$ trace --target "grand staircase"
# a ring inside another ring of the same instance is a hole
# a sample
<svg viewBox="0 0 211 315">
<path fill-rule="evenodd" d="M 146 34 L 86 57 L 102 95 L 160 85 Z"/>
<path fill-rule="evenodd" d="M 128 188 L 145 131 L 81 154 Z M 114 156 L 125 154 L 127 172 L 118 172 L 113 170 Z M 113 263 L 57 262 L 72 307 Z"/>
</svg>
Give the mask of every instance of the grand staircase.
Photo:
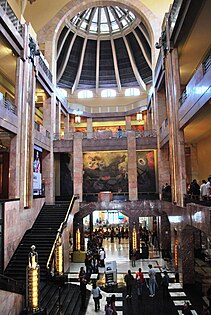
<svg viewBox="0 0 211 315">
<path fill-rule="evenodd" d="M 53 205 L 49 205 L 45 204 L 41 210 L 32 228 L 26 232 L 8 265 L 4 273 L 4 276 L 15 279 L 21 284 L 26 285 L 26 268 L 28 264 L 28 256 L 32 245 L 36 245 L 36 250 L 38 254 L 38 261 L 40 268 L 40 306 L 44 311 L 45 314 L 50 315 L 64 314 L 69 315 L 78 315 L 80 312 L 81 303 L 80 294 L 80 289 L 78 285 L 64 283 L 64 281 L 60 284 L 46 278 L 46 265 L 60 225 L 65 219 L 70 202 L 61 202 Z M 22 314 L 26 314 L 25 310 L 23 310 Z"/>
<path fill-rule="evenodd" d="M 56 235 L 61 223 L 64 221 L 69 205 L 69 203 L 64 203 L 49 205 L 45 204 L 41 210 L 34 224 L 31 229 L 26 232 L 21 241 L 9 263 L 4 273 L 5 276 L 15 279 L 22 282 L 24 285 L 26 282 L 26 268 L 28 264 L 28 255 L 30 251 L 31 245 L 35 245 L 38 256 L 38 262 L 40 266 L 40 280 L 46 280 L 46 264 L 56 237 Z"/>
</svg>

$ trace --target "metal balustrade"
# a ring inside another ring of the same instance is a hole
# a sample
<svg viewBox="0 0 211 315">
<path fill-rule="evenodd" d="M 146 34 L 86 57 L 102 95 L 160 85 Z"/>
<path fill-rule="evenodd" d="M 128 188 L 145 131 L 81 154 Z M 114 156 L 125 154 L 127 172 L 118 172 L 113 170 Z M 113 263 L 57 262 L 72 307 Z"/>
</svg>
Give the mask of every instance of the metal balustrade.
<svg viewBox="0 0 211 315">
<path fill-rule="evenodd" d="M 44 57 L 42 53 L 40 53 L 39 60 L 39 64 L 42 69 L 50 81 L 51 83 L 52 81 L 52 74 L 49 69 L 45 62 Z"/>
<path fill-rule="evenodd" d="M 128 131 L 122 131 L 122 133 L 120 137 L 118 131 L 113 133 L 114 132 L 108 130 L 108 131 L 87 132 L 80 133 L 78 132 L 72 132 L 64 134 L 62 133 L 55 133 L 54 136 L 54 140 L 74 140 L 76 133 L 78 138 L 79 134 L 80 134 L 82 139 L 114 139 L 127 138 L 128 132 L 134 132 L 134 136 L 137 138 L 156 137 L 157 137 L 157 133 L 156 130 L 132 131 L 134 130 Z"/>
<path fill-rule="evenodd" d="M 0 5 L 2 9 L 3 9 L 13 25 L 20 35 L 22 38 L 23 36 L 23 27 L 18 18 L 9 4 L 7 0 L 0 0 Z"/>
<path fill-rule="evenodd" d="M 211 49 L 209 52 L 202 63 L 203 71 L 204 76 L 207 72 L 211 65 Z"/>
<path fill-rule="evenodd" d="M 1 105 L 5 108 L 10 111 L 14 114 L 17 115 L 17 107 L 10 101 L 4 98 L 6 97 L 1 93 L 0 94 L 0 105 Z"/>
</svg>

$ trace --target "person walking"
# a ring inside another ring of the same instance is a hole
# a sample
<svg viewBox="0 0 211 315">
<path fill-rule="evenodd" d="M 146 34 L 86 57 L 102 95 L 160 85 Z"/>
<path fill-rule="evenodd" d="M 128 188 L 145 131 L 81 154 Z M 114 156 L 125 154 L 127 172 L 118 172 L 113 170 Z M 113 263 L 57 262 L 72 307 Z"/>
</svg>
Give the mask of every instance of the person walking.
<svg viewBox="0 0 211 315">
<path fill-rule="evenodd" d="M 100 267 L 105 267 L 105 261 L 104 263 L 105 257 L 106 257 L 104 248 L 101 248 L 99 253 L 100 261 Z"/>
<path fill-rule="evenodd" d="M 132 263 L 132 267 L 136 267 L 136 251 L 135 248 L 132 252 L 131 257 Z"/>
<path fill-rule="evenodd" d="M 156 284 L 157 286 L 156 277 L 156 272 L 154 268 L 153 268 L 151 264 L 148 265 L 149 269 L 149 273 L 148 271 L 149 277 L 149 287 L 150 295 L 148 296 L 153 297 L 155 296 Z"/>
<path fill-rule="evenodd" d="M 113 312 L 112 314 L 115 315 L 117 315 L 117 312 L 115 304 L 116 298 L 115 294 L 112 294 L 110 301 L 111 305 L 111 308 Z"/>
<path fill-rule="evenodd" d="M 98 312 L 96 311 L 100 310 L 100 296 L 101 292 L 99 287 L 97 285 L 95 281 L 93 284 L 93 289 L 92 287 L 91 293 L 93 296 L 94 301 L 95 305 L 95 311 Z"/>
<path fill-rule="evenodd" d="M 167 299 L 169 295 L 168 294 L 169 278 L 167 271 L 164 271 L 164 275 L 161 282 L 162 287 L 163 291 L 163 300 Z"/>
<path fill-rule="evenodd" d="M 140 267 L 137 273 L 136 271 L 137 290 L 138 296 L 139 297 L 143 296 L 142 295 L 144 280 L 144 275 L 141 268 Z"/>
<path fill-rule="evenodd" d="M 128 273 L 125 275 L 124 280 L 126 283 L 127 293 L 126 298 L 131 298 L 132 296 L 132 287 L 134 282 L 134 278 L 132 274 L 131 275 L 131 270 L 128 270 Z"/>
<path fill-rule="evenodd" d="M 105 315 L 113 315 L 113 312 L 110 300 L 109 298 L 107 301 L 107 304 L 105 306 Z"/>
</svg>

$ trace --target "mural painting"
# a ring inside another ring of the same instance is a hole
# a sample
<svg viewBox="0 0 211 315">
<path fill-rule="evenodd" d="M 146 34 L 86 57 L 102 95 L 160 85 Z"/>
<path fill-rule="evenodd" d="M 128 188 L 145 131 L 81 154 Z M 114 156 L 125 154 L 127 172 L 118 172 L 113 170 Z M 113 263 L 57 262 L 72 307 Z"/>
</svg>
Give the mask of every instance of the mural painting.
<svg viewBox="0 0 211 315">
<path fill-rule="evenodd" d="M 66 153 L 60 155 L 60 195 L 63 196 L 68 197 L 72 197 L 73 193 L 73 178 L 72 174 L 73 166 L 73 158 L 72 154 Z"/>
<path fill-rule="evenodd" d="M 138 192 L 155 192 L 156 190 L 155 166 L 154 153 L 153 151 L 152 151 L 137 151 L 137 170 Z"/>
<path fill-rule="evenodd" d="M 84 153 L 83 160 L 83 193 L 96 193 L 101 191 L 122 192 L 128 192 L 128 156 L 126 152 L 91 152 L 87 153 Z"/>
</svg>

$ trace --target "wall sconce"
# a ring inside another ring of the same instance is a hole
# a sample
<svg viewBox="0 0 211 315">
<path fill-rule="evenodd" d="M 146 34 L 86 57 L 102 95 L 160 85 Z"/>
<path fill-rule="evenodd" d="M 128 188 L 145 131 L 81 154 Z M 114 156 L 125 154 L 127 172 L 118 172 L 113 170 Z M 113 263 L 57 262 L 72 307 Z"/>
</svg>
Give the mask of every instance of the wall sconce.
<svg viewBox="0 0 211 315">
<path fill-rule="evenodd" d="M 135 225 L 134 226 L 132 232 L 132 249 L 133 251 L 137 249 L 137 235 Z"/>
<path fill-rule="evenodd" d="M 137 121 L 142 121 L 143 120 L 143 116 L 142 112 L 138 112 L 140 113 L 137 113 L 136 118 Z"/>
<path fill-rule="evenodd" d="M 35 313 L 40 310 L 39 309 L 39 284 L 40 268 L 38 264 L 38 255 L 34 248 L 36 248 L 33 244 L 31 247 L 31 251 L 28 256 L 27 276 L 27 307 L 29 312 Z"/>
<path fill-rule="evenodd" d="M 78 113 L 76 116 L 75 114 L 75 122 L 76 124 L 80 124 L 81 122 L 81 117 Z"/>
<path fill-rule="evenodd" d="M 63 273 L 63 254 L 62 241 L 60 235 L 59 237 L 56 244 L 55 253 L 56 258 L 55 262 L 56 272 L 58 275 L 62 275 Z"/>
<path fill-rule="evenodd" d="M 80 232 L 79 227 L 76 232 L 76 251 L 80 251 Z"/>
</svg>

